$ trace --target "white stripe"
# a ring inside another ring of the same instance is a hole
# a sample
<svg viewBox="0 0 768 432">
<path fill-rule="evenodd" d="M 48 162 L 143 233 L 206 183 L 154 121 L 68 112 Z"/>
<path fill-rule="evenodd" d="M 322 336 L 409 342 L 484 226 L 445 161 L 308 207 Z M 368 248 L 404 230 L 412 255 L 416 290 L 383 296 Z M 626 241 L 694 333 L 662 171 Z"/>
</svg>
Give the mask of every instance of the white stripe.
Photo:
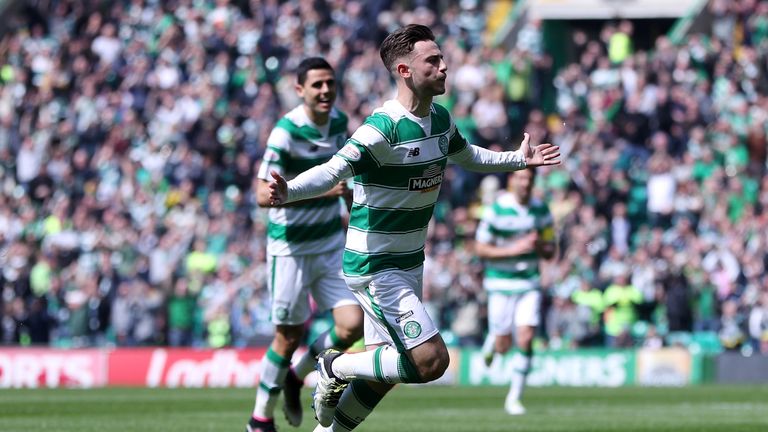
<svg viewBox="0 0 768 432">
<path fill-rule="evenodd" d="M 350 228 L 347 233 L 347 239 L 346 248 L 359 253 L 409 253 L 424 247 L 427 231 L 426 227 L 421 231 L 402 234 L 387 233 L 387 234 L 365 232 Z"/>
<path fill-rule="evenodd" d="M 439 192 L 439 188 L 428 192 L 412 192 L 405 189 L 392 189 L 369 185 L 363 185 L 354 183 L 354 202 L 358 204 L 372 203 L 377 207 L 405 209 L 416 209 L 431 205 L 435 203 Z"/>
<path fill-rule="evenodd" d="M 532 215 L 502 216 L 495 215 L 495 217 L 491 219 L 494 227 L 501 230 L 513 230 L 515 231 L 530 230 L 536 227 L 535 219 Z"/>
<path fill-rule="evenodd" d="M 276 256 L 307 255 L 311 255 L 329 252 L 335 250 L 342 250 L 344 246 L 344 235 L 340 230 L 337 235 L 331 236 L 313 241 L 297 243 L 289 243 L 285 241 L 279 240 L 268 239 L 267 251 L 269 255 Z"/>
<path fill-rule="evenodd" d="M 523 271 L 527 270 L 531 268 L 535 268 L 538 263 L 538 259 L 527 259 L 523 260 L 515 259 L 510 259 L 508 260 L 495 260 L 491 262 L 486 263 L 486 268 L 496 269 L 495 270 L 512 272 Z"/>
<path fill-rule="evenodd" d="M 483 282 L 483 286 L 485 290 L 492 291 L 501 290 L 520 291 L 534 289 L 539 289 L 539 279 L 531 280 L 516 280 L 502 279 L 488 278 L 486 277 Z"/>
<path fill-rule="evenodd" d="M 315 224 L 327 222 L 341 215 L 341 203 L 337 204 L 339 205 L 305 209 L 303 208 L 291 207 L 269 208 L 269 218 L 272 223 L 283 225 L 294 224 L 306 225 L 309 224 Z"/>
</svg>

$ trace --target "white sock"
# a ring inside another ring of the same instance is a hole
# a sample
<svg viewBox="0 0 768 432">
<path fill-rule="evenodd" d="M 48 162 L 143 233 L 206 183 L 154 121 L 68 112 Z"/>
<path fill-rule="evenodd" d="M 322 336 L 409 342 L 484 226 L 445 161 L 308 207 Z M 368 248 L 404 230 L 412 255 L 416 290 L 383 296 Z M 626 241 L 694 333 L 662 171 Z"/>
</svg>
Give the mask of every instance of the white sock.
<svg viewBox="0 0 768 432">
<path fill-rule="evenodd" d="M 397 383 L 420 383 L 422 380 L 406 355 L 398 352 L 393 347 L 385 345 L 374 350 L 351 354 L 343 354 L 335 359 L 332 364 L 333 373 L 339 378 L 350 381 L 356 378 L 392 384 Z"/>
<path fill-rule="evenodd" d="M 532 353 L 525 354 L 518 351 L 513 355 L 512 364 L 513 371 L 510 386 L 509 397 L 516 400 L 521 400 L 526 378 L 531 366 Z"/>
<path fill-rule="evenodd" d="M 290 364 L 289 360 L 284 358 L 275 352 L 270 345 L 270 347 L 261 361 L 260 381 L 257 388 L 255 406 L 252 414 L 255 418 L 267 420 L 273 418 L 274 409 L 284 382 Z"/>
<path fill-rule="evenodd" d="M 321 334 L 309 345 L 308 349 L 294 365 L 293 368 L 298 378 L 303 380 L 308 374 L 314 370 L 317 363 L 317 355 L 325 350 L 329 348 L 334 348 L 344 352 L 350 345 L 341 341 L 336 334 L 334 326 L 331 329 Z"/>
</svg>

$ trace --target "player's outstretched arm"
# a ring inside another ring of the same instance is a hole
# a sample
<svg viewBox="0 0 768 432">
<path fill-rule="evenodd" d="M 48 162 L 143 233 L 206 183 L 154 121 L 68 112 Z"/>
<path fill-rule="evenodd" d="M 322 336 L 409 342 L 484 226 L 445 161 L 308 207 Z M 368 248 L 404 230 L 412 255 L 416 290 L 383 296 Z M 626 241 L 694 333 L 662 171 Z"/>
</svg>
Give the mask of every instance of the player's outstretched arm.
<svg viewBox="0 0 768 432">
<path fill-rule="evenodd" d="M 341 180 L 351 177 L 352 171 L 348 164 L 341 158 L 333 157 L 328 162 L 314 167 L 302 173 L 295 178 L 289 181 L 275 171 L 269 172 L 273 179 L 269 184 L 269 206 L 279 206 L 289 203 L 317 197 L 336 189 L 344 189 L 338 184 Z"/>
<path fill-rule="evenodd" d="M 530 136 L 526 133 L 520 149 L 513 151 L 498 152 L 467 144 L 459 151 L 449 156 L 450 160 L 470 171 L 481 172 L 513 171 L 523 169 L 530 166 L 555 165 L 560 163 L 560 148 L 551 144 L 544 144 L 537 146 L 530 146 Z"/>
</svg>

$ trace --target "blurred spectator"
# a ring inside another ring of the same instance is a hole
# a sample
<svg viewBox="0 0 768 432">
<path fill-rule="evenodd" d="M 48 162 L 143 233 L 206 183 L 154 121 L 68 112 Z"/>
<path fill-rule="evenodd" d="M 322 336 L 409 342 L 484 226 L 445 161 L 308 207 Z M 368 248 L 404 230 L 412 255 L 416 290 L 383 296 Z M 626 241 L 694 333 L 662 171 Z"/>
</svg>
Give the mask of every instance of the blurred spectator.
<svg viewBox="0 0 768 432">
<path fill-rule="evenodd" d="M 728 350 L 735 350 L 740 348 L 746 337 L 743 327 L 745 319 L 743 315 L 739 310 L 739 304 L 734 300 L 728 300 L 723 303 L 721 319 L 720 320 L 719 338 L 723 347 Z"/>
<path fill-rule="evenodd" d="M 766 341 L 768 341 L 768 292 L 763 292 L 758 302 L 749 314 L 748 321 L 749 334 L 751 342 L 758 351 L 763 354 L 768 354 Z"/>
<path fill-rule="evenodd" d="M 637 321 L 637 313 L 636 308 L 642 301 L 642 294 L 637 288 L 630 284 L 626 274 L 619 274 L 614 276 L 613 283 L 607 287 L 604 293 L 605 323 L 606 344 L 610 347 L 616 347 L 625 346 L 627 340 L 632 331 L 632 327 Z"/>
<path fill-rule="evenodd" d="M 571 297 L 572 302 L 576 305 L 579 317 L 586 318 L 586 328 L 580 338 L 574 338 L 575 346 L 598 346 L 603 344 L 602 315 L 605 309 L 605 305 L 603 293 L 598 289 L 592 287 L 587 279 L 582 279 L 578 290 L 574 291 Z"/>
</svg>

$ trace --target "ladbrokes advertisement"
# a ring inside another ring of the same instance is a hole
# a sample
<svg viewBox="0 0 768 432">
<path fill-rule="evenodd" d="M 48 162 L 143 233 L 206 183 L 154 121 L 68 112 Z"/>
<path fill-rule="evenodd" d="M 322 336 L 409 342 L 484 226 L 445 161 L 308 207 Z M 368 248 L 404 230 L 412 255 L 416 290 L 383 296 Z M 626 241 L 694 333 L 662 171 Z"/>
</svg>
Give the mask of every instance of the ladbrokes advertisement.
<svg viewBox="0 0 768 432">
<path fill-rule="evenodd" d="M 22 388 L 59 387 L 82 388 L 111 386 L 162 387 L 254 387 L 258 382 L 260 361 L 265 352 L 265 348 L 210 350 L 159 348 L 93 349 L 67 350 L 36 348 L 0 348 L 0 388 Z M 690 353 L 686 349 L 673 349 L 655 350 L 585 350 L 536 352 L 527 383 L 532 386 L 565 386 L 614 387 L 632 385 L 651 385 L 674 386 L 697 383 Z M 484 363 L 482 353 L 477 349 L 451 350 L 451 365 L 444 377 L 431 384 L 488 385 L 508 385 L 513 368 L 511 354 L 497 358 L 489 368 Z"/>
</svg>

